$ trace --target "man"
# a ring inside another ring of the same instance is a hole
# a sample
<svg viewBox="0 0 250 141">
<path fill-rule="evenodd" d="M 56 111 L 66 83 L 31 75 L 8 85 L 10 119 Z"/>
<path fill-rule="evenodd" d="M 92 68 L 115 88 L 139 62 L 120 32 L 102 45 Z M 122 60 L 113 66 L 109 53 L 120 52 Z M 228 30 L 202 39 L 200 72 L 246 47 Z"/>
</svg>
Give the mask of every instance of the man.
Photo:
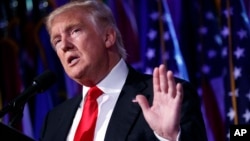
<svg viewBox="0 0 250 141">
<path fill-rule="evenodd" d="M 50 112 L 46 118 L 41 134 L 41 140 L 48 141 L 54 141 L 73 140 L 77 130 L 77 127 L 81 119 L 83 106 L 86 101 L 86 94 L 90 87 L 96 86 L 101 90 L 103 94 L 97 98 L 98 106 L 98 116 L 94 127 L 93 140 L 98 141 L 134 141 L 173 140 L 207 141 L 206 136 L 205 129 L 200 108 L 198 95 L 188 82 L 174 77 L 172 71 L 166 71 L 164 64 L 154 69 L 153 76 L 142 74 L 136 71 L 126 63 L 126 52 L 123 45 L 121 35 L 116 25 L 110 9 L 104 4 L 95 0 L 91 1 L 76 1 L 68 3 L 52 12 L 48 17 L 46 24 L 52 44 L 68 76 L 78 83 L 82 85 L 82 94 L 71 99 L 59 105 Z"/>
</svg>

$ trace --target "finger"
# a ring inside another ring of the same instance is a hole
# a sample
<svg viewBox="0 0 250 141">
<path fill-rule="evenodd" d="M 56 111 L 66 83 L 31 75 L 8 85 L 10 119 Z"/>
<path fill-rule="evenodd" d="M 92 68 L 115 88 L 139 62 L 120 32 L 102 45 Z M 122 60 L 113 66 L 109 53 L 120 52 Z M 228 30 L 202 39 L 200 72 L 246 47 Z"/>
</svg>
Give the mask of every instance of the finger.
<svg viewBox="0 0 250 141">
<path fill-rule="evenodd" d="M 178 83 L 176 86 L 176 97 L 175 97 L 178 102 L 181 103 L 183 99 L 183 89 L 182 84 Z"/>
<path fill-rule="evenodd" d="M 157 66 L 154 70 L 153 75 L 153 87 L 154 93 L 158 93 L 160 90 L 159 76 L 159 69 Z"/>
<path fill-rule="evenodd" d="M 147 100 L 145 96 L 141 95 L 137 95 L 134 101 L 132 102 L 138 102 L 138 103 L 141 108 L 143 112 L 144 113 L 148 112 L 147 111 L 150 107 Z"/>
<path fill-rule="evenodd" d="M 167 73 L 168 85 L 168 92 L 170 95 L 171 96 L 174 98 L 176 95 L 176 85 L 172 71 L 168 71 Z"/>
<path fill-rule="evenodd" d="M 161 92 L 167 93 L 168 91 L 168 83 L 166 82 L 168 82 L 167 78 L 166 69 L 164 65 L 160 65 L 159 69 L 159 73 L 160 83 L 159 81 L 160 85 L 160 88 Z"/>
</svg>

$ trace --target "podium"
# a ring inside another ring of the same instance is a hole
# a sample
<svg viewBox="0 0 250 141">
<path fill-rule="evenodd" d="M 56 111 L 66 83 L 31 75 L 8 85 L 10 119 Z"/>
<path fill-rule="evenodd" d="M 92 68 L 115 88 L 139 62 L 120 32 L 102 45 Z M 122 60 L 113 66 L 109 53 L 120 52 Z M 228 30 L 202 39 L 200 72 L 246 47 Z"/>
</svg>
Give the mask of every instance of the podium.
<svg viewBox="0 0 250 141">
<path fill-rule="evenodd" d="M 0 122 L 0 138 L 1 138 L 0 140 L 3 141 L 35 141 L 35 140 L 23 134 L 19 131 L 15 129 Z"/>
</svg>

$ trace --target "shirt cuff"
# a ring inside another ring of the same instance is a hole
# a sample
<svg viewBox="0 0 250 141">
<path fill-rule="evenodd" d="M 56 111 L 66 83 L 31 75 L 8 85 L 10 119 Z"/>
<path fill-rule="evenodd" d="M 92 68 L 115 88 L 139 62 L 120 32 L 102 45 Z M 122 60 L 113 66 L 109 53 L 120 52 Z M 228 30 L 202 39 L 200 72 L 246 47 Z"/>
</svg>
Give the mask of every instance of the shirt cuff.
<svg viewBox="0 0 250 141">
<path fill-rule="evenodd" d="M 160 136 L 154 131 L 154 133 L 158 140 L 159 139 L 161 141 L 171 141 Z M 179 137 L 180 137 L 181 130 L 180 129 L 177 135 L 177 140 L 175 141 L 179 141 Z"/>
</svg>

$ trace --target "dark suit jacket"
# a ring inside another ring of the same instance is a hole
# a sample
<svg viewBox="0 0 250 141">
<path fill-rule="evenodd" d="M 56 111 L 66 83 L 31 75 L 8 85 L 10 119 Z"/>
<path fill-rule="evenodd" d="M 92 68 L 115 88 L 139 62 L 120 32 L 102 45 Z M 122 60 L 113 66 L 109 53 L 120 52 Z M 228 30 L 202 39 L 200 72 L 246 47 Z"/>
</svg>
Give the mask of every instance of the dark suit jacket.
<svg viewBox="0 0 250 141">
<path fill-rule="evenodd" d="M 108 126 L 107 131 L 105 137 L 105 141 L 153 141 L 157 140 L 157 139 L 147 123 L 144 118 L 141 110 L 138 104 L 131 101 L 136 95 L 140 93 L 145 95 L 152 104 L 153 97 L 152 76 L 143 74 L 136 72 L 133 68 L 129 67 L 129 73 L 120 95 L 116 104 Z M 184 96 L 181 114 L 181 130 L 180 141 L 207 141 L 206 134 L 204 124 L 201 112 L 199 98 L 197 94 L 195 89 L 193 89 L 189 83 L 183 80 L 176 78 L 176 82 L 180 82 L 183 84 L 184 92 Z M 82 98 L 82 95 L 78 95 L 78 96 L 66 101 L 49 112 L 45 120 L 44 125 L 42 129 L 41 136 L 41 141 L 65 141 L 72 123 L 76 111 Z"/>
</svg>

